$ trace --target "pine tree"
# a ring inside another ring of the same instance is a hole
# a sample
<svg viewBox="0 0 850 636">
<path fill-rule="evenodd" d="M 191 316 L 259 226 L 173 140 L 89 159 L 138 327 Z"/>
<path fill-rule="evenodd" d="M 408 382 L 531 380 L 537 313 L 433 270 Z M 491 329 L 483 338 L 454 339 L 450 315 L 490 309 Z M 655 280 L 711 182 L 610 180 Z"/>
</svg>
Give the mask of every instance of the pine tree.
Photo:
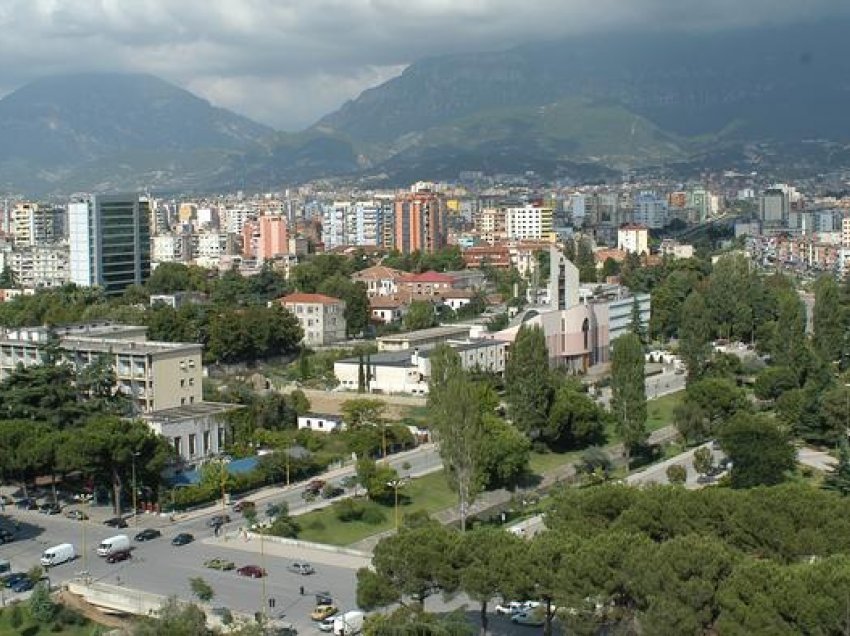
<svg viewBox="0 0 850 636">
<path fill-rule="evenodd" d="M 364 369 L 364 364 L 363 353 L 359 354 L 358 367 L 358 393 L 364 393 L 366 386 L 366 381 Z"/>
<path fill-rule="evenodd" d="M 839 461 L 832 471 L 825 476 L 823 483 L 823 488 L 829 490 L 837 491 L 846 497 L 850 492 L 850 447 L 846 435 L 841 435 L 839 443 Z"/>
</svg>

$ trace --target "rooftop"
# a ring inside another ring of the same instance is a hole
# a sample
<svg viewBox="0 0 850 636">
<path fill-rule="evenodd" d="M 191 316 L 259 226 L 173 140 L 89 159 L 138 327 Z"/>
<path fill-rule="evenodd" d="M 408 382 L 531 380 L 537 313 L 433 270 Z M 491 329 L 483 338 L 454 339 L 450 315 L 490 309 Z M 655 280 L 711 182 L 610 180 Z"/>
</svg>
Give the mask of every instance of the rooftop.
<svg viewBox="0 0 850 636">
<path fill-rule="evenodd" d="M 441 283 L 452 284 L 454 281 L 454 277 L 434 271 L 429 271 L 418 274 L 411 274 L 403 276 L 400 280 L 400 282 L 407 283 Z"/>
<path fill-rule="evenodd" d="M 326 305 L 337 304 L 343 301 L 339 299 L 322 294 L 312 293 L 306 293 L 299 292 L 290 294 L 279 299 L 280 304 L 321 304 Z"/>
<path fill-rule="evenodd" d="M 381 265 L 376 265 L 352 274 L 351 278 L 355 280 L 378 280 L 397 279 L 402 277 L 405 273 L 395 269 Z"/>
<path fill-rule="evenodd" d="M 150 354 L 182 351 L 201 351 L 203 345 L 195 343 L 178 343 L 147 341 L 124 340 L 108 338 L 86 337 L 63 337 L 60 341 L 60 348 L 68 350 L 81 351 L 94 351 L 106 353 L 127 353 Z"/>
<path fill-rule="evenodd" d="M 161 422 L 166 423 L 179 421 L 196 417 L 220 414 L 236 409 L 245 408 L 241 405 L 228 403 L 208 402 L 198 402 L 192 404 L 153 411 L 143 415 L 145 419 L 155 420 Z"/>
<path fill-rule="evenodd" d="M 453 336 L 457 337 L 469 334 L 470 326 L 458 325 L 444 325 L 405 333 L 382 336 L 377 339 L 379 342 L 392 343 L 399 343 L 421 341 L 439 338 L 449 338 Z"/>
</svg>

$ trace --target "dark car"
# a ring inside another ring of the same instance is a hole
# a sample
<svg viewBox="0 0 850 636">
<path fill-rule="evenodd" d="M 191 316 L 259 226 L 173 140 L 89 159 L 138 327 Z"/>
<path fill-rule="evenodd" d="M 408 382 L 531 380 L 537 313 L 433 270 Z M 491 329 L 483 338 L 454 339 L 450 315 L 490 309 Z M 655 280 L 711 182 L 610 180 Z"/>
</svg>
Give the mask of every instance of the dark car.
<svg viewBox="0 0 850 636">
<path fill-rule="evenodd" d="M 140 542 L 151 540 L 157 538 L 161 536 L 161 532 L 158 530 L 149 528 L 143 530 L 135 535 L 134 540 Z"/>
<path fill-rule="evenodd" d="M 259 566 L 255 565 L 247 565 L 237 569 L 237 574 L 248 577 L 255 578 L 261 578 L 266 576 L 266 571 Z"/>
<path fill-rule="evenodd" d="M 35 499 L 30 497 L 17 500 L 15 505 L 18 509 L 29 510 L 38 510 L 38 505 Z"/>
<path fill-rule="evenodd" d="M 188 544 L 194 541 L 194 536 L 188 533 L 180 533 L 173 538 L 171 542 L 173 546 L 183 546 Z"/>
<path fill-rule="evenodd" d="M 107 563 L 111 564 L 127 560 L 132 558 L 131 550 L 119 550 L 110 553 L 106 558 Z"/>
<path fill-rule="evenodd" d="M 127 523 L 125 519 L 121 517 L 114 517 L 106 520 L 104 523 L 107 526 L 115 528 L 127 528 Z"/>
<path fill-rule="evenodd" d="M 65 517 L 76 520 L 83 521 L 90 519 L 84 512 L 78 509 L 73 509 L 65 512 Z"/>
<path fill-rule="evenodd" d="M 34 586 L 35 582 L 27 576 L 25 576 L 19 579 L 18 579 L 10 586 L 13 592 L 20 593 L 31 590 Z"/>
<path fill-rule="evenodd" d="M 0 545 L 14 541 L 15 538 L 14 533 L 4 528 L 0 528 Z"/>
<path fill-rule="evenodd" d="M 5 587 L 10 588 L 18 581 L 27 577 L 26 573 L 20 572 L 9 574 L 4 576 L 3 581 Z"/>
<path fill-rule="evenodd" d="M 211 517 L 207 522 L 207 527 L 213 527 L 222 525 L 231 521 L 229 515 L 223 514 L 218 514 Z"/>
<path fill-rule="evenodd" d="M 39 512 L 44 514 L 53 515 L 59 514 L 61 511 L 61 506 L 56 503 L 45 503 L 39 507 Z"/>
<path fill-rule="evenodd" d="M 334 498 L 340 496 L 345 493 L 342 487 L 332 485 L 328 485 L 322 490 L 322 494 L 323 498 L 328 499 Z"/>
<path fill-rule="evenodd" d="M 243 512 L 256 509 L 256 503 L 252 501 L 246 500 L 241 500 L 236 502 L 233 506 L 233 511 L 237 513 Z"/>
<path fill-rule="evenodd" d="M 314 479 L 309 482 L 305 488 L 305 492 L 314 495 L 318 495 L 325 486 L 326 482 L 320 479 Z"/>
</svg>

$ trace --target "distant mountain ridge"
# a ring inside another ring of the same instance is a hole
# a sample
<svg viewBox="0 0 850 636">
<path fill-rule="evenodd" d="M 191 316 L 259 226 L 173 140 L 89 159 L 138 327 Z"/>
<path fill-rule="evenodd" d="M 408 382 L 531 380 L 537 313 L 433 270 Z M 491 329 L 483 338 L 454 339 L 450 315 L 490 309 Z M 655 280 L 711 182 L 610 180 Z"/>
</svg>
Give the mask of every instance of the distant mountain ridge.
<svg viewBox="0 0 850 636">
<path fill-rule="evenodd" d="M 322 177 L 365 178 L 372 184 L 402 185 L 414 180 L 454 178 L 460 171 L 533 172 L 593 181 L 649 166 L 676 166 L 691 172 L 705 166 L 730 167 L 756 159 L 764 166 L 844 166 L 850 156 L 850 62 L 843 45 L 850 21 L 733 31 L 720 34 L 622 33 L 577 37 L 555 42 L 534 43 L 502 51 L 447 56 L 416 61 L 399 76 L 366 91 L 299 134 L 283 134 L 219 107 L 150 75 L 88 74 L 47 78 L 31 83 L 0 100 L 0 189 L 34 194 L 148 188 L 155 191 L 218 191 L 240 188 L 266 189 Z"/>
</svg>

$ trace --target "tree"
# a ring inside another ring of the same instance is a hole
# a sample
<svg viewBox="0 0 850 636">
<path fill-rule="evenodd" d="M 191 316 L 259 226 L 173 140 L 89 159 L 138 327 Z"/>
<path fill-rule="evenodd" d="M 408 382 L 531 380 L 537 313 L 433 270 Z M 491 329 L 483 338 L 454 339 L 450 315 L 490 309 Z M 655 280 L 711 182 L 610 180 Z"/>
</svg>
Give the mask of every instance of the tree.
<svg viewBox="0 0 850 636">
<path fill-rule="evenodd" d="M 726 378 L 706 377 L 690 384 L 686 390 L 684 402 L 674 412 L 676 425 L 687 441 L 701 441 L 712 435 L 716 428 L 736 413 L 749 410 L 750 404 L 745 392 L 737 387 L 734 382 Z"/>
<path fill-rule="evenodd" d="M 380 575 L 368 568 L 360 568 L 356 574 L 356 600 L 357 606 L 364 610 L 369 611 L 396 603 L 401 600 L 399 591 L 394 586 L 389 579 Z"/>
<path fill-rule="evenodd" d="M 850 495 L 850 447 L 846 435 L 840 437 L 839 448 L 839 461 L 829 473 L 825 476 L 822 487 L 827 490 L 835 491 L 840 493 L 844 496 Z"/>
<path fill-rule="evenodd" d="M 791 290 L 783 293 L 780 297 L 778 303 L 778 314 L 771 349 L 772 362 L 776 365 L 795 369 L 801 379 L 807 368 L 804 357 L 807 351 L 807 340 L 805 331 L 806 321 L 805 306 L 796 291 Z"/>
<path fill-rule="evenodd" d="M 604 431 L 607 414 L 585 391 L 578 381 L 568 380 L 559 386 L 555 391 L 544 436 L 548 443 L 560 448 L 573 449 L 601 443 L 604 437 Z"/>
<path fill-rule="evenodd" d="M 611 383 L 612 391 L 611 408 L 619 435 L 625 449 L 627 468 L 629 464 L 632 451 L 647 440 L 648 434 L 646 427 L 647 409 L 646 404 L 644 362 L 643 350 L 640 342 L 635 334 L 627 333 L 617 338 L 613 344 L 611 372 L 612 376 Z"/>
<path fill-rule="evenodd" d="M 457 536 L 455 532 L 435 521 L 413 528 L 402 527 L 397 534 L 382 539 L 375 548 L 372 563 L 376 574 L 381 577 L 401 595 L 412 597 L 417 603 L 422 604 L 428 596 L 442 589 L 446 593 L 452 593 L 457 587 L 457 578 L 449 557 L 453 551 L 453 546 Z"/>
<path fill-rule="evenodd" d="M 680 464 L 671 464 L 666 470 L 666 475 L 669 483 L 676 485 L 683 485 L 687 480 L 687 471 L 686 467 Z"/>
<path fill-rule="evenodd" d="M 692 291 L 682 305 L 679 333 L 679 352 L 686 366 L 689 382 L 695 381 L 702 375 L 711 356 L 711 335 L 710 314 L 704 298 L 698 291 Z"/>
<path fill-rule="evenodd" d="M 759 399 L 766 400 L 775 400 L 787 392 L 793 389 L 799 388 L 798 375 L 792 369 L 782 366 L 770 366 L 763 369 L 757 376 L 753 387 L 754 393 Z"/>
<path fill-rule="evenodd" d="M 51 597 L 48 587 L 45 582 L 38 582 L 34 587 L 28 602 L 28 608 L 33 618 L 39 623 L 45 625 L 50 623 L 56 614 L 57 608 Z"/>
<path fill-rule="evenodd" d="M 712 452 L 708 446 L 703 446 L 694 450 L 693 461 L 694 470 L 701 475 L 707 475 L 712 469 L 714 464 L 714 460 Z"/>
<path fill-rule="evenodd" d="M 815 283 L 815 302 L 813 310 L 813 343 L 815 348 L 824 359 L 831 362 L 838 360 L 842 352 L 844 344 L 844 311 L 841 306 L 839 287 L 835 280 L 834 276 L 826 274 L 820 277 Z"/>
<path fill-rule="evenodd" d="M 403 319 L 403 323 L 406 329 L 411 330 L 418 330 L 432 327 L 436 325 L 436 315 L 432 303 L 428 301 L 415 300 L 410 303 L 408 310 Z"/>
<path fill-rule="evenodd" d="M 479 603 L 480 610 L 481 634 L 486 636 L 488 629 L 488 618 L 487 607 L 490 600 L 498 595 L 506 596 L 510 588 L 509 581 L 516 576 L 513 556 L 517 550 L 516 545 L 521 539 L 515 535 L 493 527 L 482 527 L 464 534 L 455 545 L 452 557 L 455 567 L 460 570 L 459 589 L 473 600 Z"/>
<path fill-rule="evenodd" d="M 482 417 L 483 438 L 480 445 L 479 475 L 477 482 L 489 489 L 515 486 L 523 476 L 528 473 L 531 448 L 531 442 L 516 427 L 493 414 L 485 413 Z"/>
<path fill-rule="evenodd" d="M 214 598 L 215 594 L 213 588 L 201 577 L 191 577 L 189 580 L 191 592 L 202 602 L 208 603 Z"/>
<path fill-rule="evenodd" d="M 794 468 L 796 452 L 788 437 L 773 420 L 762 414 L 738 413 L 719 429 L 718 441 L 732 463 L 731 483 L 734 488 L 748 488 L 760 485 L 773 485 L 781 483 L 786 478 L 786 474 Z"/>
<path fill-rule="evenodd" d="M 191 277 L 189 268 L 184 264 L 176 262 L 165 262 L 158 265 L 152 272 L 146 283 L 146 286 L 150 294 L 168 294 L 180 291 L 187 291 L 193 289 L 193 282 Z"/>
<path fill-rule="evenodd" d="M 370 306 L 366 288 L 362 282 L 353 282 L 348 277 L 338 273 L 322 282 L 318 288 L 318 292 L 343 300 L 346 304 L 344 314 L 346 322 L 346 334 L 351 337 L 362 333 L 370 323 Z"/>
<path fill-rule="evenodd" d="M 630 331 L 637 336 L 642 343 L 646 341 L 647 331 L 642 319 L 640 303 L 636 294 L 633 297 L 631 316 Z"/>
<path fill-rule="evenodd" d="M 17 277 L 15 273 L 9 265 L 5 265 L 0 275 L 0 288 L 9 289 L 17 288 L 18 284 Z"/>
<path fill-rule="evenodd" d="M 483 414 L 495 408 L 492 391 L 489 387 L 471 381 L 461 367 L 459 355 L 447 346 L 437 348 L 431 357 L 432 377 L 429 386 L 428 404 L 431 409 L 434 435 L 438 444 L 439 451 L 448 480 L 458 494 L 461 529 L 465 530 L 467 509 L 482 487 L 480 470 L 484 437 Z"/>
<path fill-rule="evenodd" d="M 750 332 L 753 320 L 751 307 L 749 301 L 750 263 L 744 256 L 735 254 L 722 257 L 714 265 L 706 290 L 706 303 L 709 309 L 709 318 L 712 328 L 709 333 L 715 333 L 720 337 L 730 339 Z M 683 307 L 682 318 L 684 319 L 688 311 Z"/>
<path fill-rule="evenodd" d="M 508 413 L 513 424 L 533 440 L 541 436 L 547 425 L 552 391 L 551 389 L 548 351 L 542 329 L 536 326 L 523 325 L 517 332 L 505 370 L 506 400 L 508 404 Z"/>
<path fill-rule="evenodd" d="M 206 619 L 205 613 L 195 605 L 183 605 L 174 597 L 170 597 L 159 610 L 156 618 L 145 618 L 136 624 L 133 630 L 133 636 L 161 636 L 165 634 L 172 636 L 198 636 L 207 634 Z"/>
</svg>

